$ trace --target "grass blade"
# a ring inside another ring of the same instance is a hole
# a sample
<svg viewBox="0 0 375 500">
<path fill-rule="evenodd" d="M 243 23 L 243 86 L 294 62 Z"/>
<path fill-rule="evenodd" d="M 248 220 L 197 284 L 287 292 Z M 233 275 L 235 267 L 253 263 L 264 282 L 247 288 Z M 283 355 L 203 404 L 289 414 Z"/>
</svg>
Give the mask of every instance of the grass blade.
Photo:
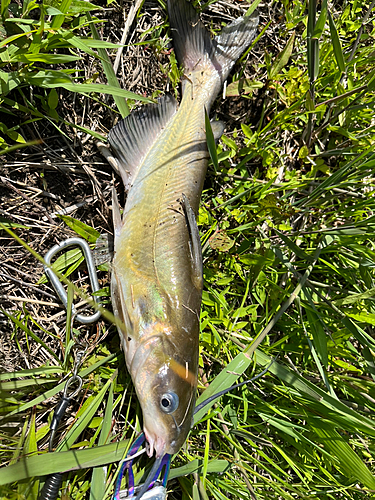
<svg viewBox="0 0 375 500">
<path fill-rule="evenodd" d="M 98 47 L 98 52 L 101 59 L 102 66 L 107 78 L 109 85 L 114 88 L 116 87 L 121 88 L 117 78 L 111 62 L 110 61 L 106 49 Z M 130 112 L 125 96 L 113 94 L 115 101 L 122 118 L 125 118 Z M 95 40 L 100 40 L 100 37 L 94 23 L 90 21 L 90 27 L 92 35 Z M 88 20 L 91 21 L 91 17 L 88 12 Z"/>
<path fill-rule="evenodd" d="M 104 498 L 106 487 L 107 466 L 93 468 L 90 491 L 90 500 L 95 500 Z M 113 396 L 113 384 L 111 384 L 107 400 L 105 413 L 104 417 L 98 445 L 101 446 L 105 445 L 109 438 L 112 425 Z"/>
<path fill-rule="evenodd" d="M 99 392 L 80 417 L 72 427 L 65 437 L 62 443 L 58 446 L 56 450 L 57 452 L 66 451 L 70 448 L 82 432 L 86 427 L 93 417 L 97 409 L 100 405 L 108 389 L 117 375 L 117 369 L 111 377 Z"/>
<path fill-rule="evenodd" d="M 218 172 L 219 168 L 218 162 L 218 158 L 215 140 L 210 121 L 206 109 L 205 110 L 205 123 L 206 135 L 207 145 L 209 152 L 215 171 L 216 172 Z"/>
<path fill-rule="evenodd" d="M 342 73 L 345 72 L 346 68 L 344 57 L 341 44 L 337 30 L 334 21 L 330 12 L 328 11 L 329 24 L 334 54 L 339 69 Z"/>
<path fill-rule="evenodd" d="M 295 32 L 293 32 L 291 36 L 287 42 L 285 47 L 276 58 L 274 63 L 271 68 L 269 78 L 274 79 L 280 72 L 283 67 L 287 65 L 293 51 L 295 36 Z"/>
<path fill-rule="evenodd" d="M 324 447 L 340 460 L 340 465 L 347 475 L 349 479 L 354 479 L 359 481 L 371 490 L 375 490 L 375 478 L 363 462 L 338 432 L 326 422 L 319 420 L 320 421 L 315 423 L 314 430 L 321 439 Z"/>
</svg>

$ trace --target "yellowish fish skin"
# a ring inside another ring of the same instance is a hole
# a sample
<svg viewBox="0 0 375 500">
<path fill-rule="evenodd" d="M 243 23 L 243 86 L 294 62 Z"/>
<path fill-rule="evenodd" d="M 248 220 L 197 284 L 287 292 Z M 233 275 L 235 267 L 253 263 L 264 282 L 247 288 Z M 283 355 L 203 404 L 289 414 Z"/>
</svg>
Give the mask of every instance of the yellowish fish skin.
<svg viewBox="0 0 375 500">
<path fill-rule="evenodd" d="M 208 58 L 185 73 L 183 96 L 180 106 L 172 115 L 140 162 L 129 189 L 121 223 L 115 229 L 115 244 L 112 268 L 112 298 L 114 311 L 124 325 L 119 331 L 128 369 L 133 380 L 143 413 L 144 431 L 149 447 L 149 457 L 155 451 L 157 456 L 176 453 L 183 444 L 191 427 L 196 392 L 199 350 L 199 320 L 203 282 L 200 251 L 194 243 L 193 231 L 188 215 L 189 205 L 197 215 L 208 159 L 205 126 L 205 109 L 209 109 L 221 87 L 223 78 Z M 169 10 L 173 9 L 173 2 L 170 2 Z"/>
<path fill-rule="evenodd" d="M 145 160 L 128 195 L 123 216 L 123 226 L 115 242 L 115 254 L 112 270 L 117 292 L 114 297 L 126 328 L 126 332 L 121 332 L 128 370 L 132 376 L 143 411 L 144 429 L 149 444 L 154 447 L 157 453 L 176 453 L 183 443 L 191 426 L 197 380 L 199 335 L 199 318 L 203 279 L 194 273 L 190 248 L 190 236 L 182 203 L 182 193 L 186 195 L 194 211 L 197 211 L 207 165 L 208 155 L 205 145 L 204 113 L 205 93 L 198 94 L 192 99 L 192 87 L 189 82 L 179 109 Z M 172 391 L 179 396 L 179 408 L 172 414 L 165 414 L 160 408 L 160 397 L 168 391 Z"/>
</svg>

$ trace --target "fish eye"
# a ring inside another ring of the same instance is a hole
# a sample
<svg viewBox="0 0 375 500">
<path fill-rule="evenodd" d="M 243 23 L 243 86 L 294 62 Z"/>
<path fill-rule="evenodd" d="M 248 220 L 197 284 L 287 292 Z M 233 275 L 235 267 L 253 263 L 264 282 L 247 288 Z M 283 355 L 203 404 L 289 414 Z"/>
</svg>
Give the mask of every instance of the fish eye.
<svg viewBox="0 0 375 500">
<path fill-rule="evenodd" d="M 177 394 L 173 392 L 167 392 L 162 395 L 160 401 L 160 407 L 163 412 L 169 414 L 169 413 L 173 413 L 178 408 L 179 404 L 179 399 Z"/>
</svg>

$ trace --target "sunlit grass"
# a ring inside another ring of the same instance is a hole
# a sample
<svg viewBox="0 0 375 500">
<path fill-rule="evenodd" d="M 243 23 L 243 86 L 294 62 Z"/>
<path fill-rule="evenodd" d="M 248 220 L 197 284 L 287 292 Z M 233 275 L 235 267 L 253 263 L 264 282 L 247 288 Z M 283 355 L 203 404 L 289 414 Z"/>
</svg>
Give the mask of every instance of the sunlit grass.
<svg viewBox="0 0 375 500">
<path fill-rule="evenodd" d="M 375 287 L 374 110 L 374 24 L 365 2 L 336 6 L 283 2 L 285 25 L 276 26 L 279 51 L 269 48 L 255 64 L 251 78 L 245 74 L 245 59 L 228 82 L 226 100 L 239 95 L 248 108 L 261 94 L 262 108 L 257 124 L 245 119 L 223 137 L 217 148 L 217 167 L 210 166 L 198 219 L 203 248 L 205 285 L 201 318 L 199 401 L 270 366 L 267 374 L 252 384 L 241 387 L 198 413 L 189 439 L 172 464 L 169 499 L 237 498 L 266 499 L 353 499 L 371 498 L 375 491 L 374 454 L 375 367 L 374 363 Z M 49 352 L 49 363 L 12 374 L 1 374 L 1 442 L 0 497 L 34 499 L 47 474 L 69 470 L 62 484 L 72 500 L 111 498 L 118 464 L 141 425 L 141 413 L 117 342 L 114 328 L 107 320 L 97 328 L 106 341 L 92 344 L 79 371 L 85 385 L 59 430 L 55 453 L 45 453 L 52 413 L 73 363 L 72 343 L 61 338 L 61 353 Z M 85 13 L 92 5 L 74 15 L 61 4 L 60 13 L 42 10 L 39 21 L 28 22 L 24 33 L 7 33 L 8 59 L 2 58 L 4 109 L 22 111 L 30 120 L 51 119 L 59 126 L 59 104 L 53 89 L 58 85 L 73 91 L 91 92 L 94 84 L 70 80 L 75 55 L 59 62 L 68 63 L 67 70 L 39 70 L 36 65 L 47 61 L 55 42 L 64 48 L 90 51 L 112 49 L 112 43 L 78 39 L 78 28 L 90 22 Z M 26 346 L 37 343 L 48 352 L 49 346 L 40 339 L 37 319 L 25 307 L 5 312 L 14 331 L 27 339 Z M 45 91 L 43 112 L 9 91 L 35 84 Z M 24 140 L 16 130 L 8 130 L 2 123 L 3 150 Z M 98 234 L 73 220 L 65 221 L 93 244 Z M 33 3 L 23 4 L 18 13 L 26 20 Z M 12 24 L 7 18 L 8 5 L 1 4 L 4 26 Z M 140 480 L 147 461 L 140 460 L 135 479 Z M 121 99 L 135 97 L 114 89 L 107 90 Z M 72 273 L 80 256 L 68 255 Z M 16 42 L 22 39 L 28 47 L 22 55 Z M 263 341 L 251 357 L 259 335 L 265 334 Z M 79 330 L 72 329 L 72 339 L 79 339 Z M 56 339 L 55 330 L 46 333 Z"/>
</svg>

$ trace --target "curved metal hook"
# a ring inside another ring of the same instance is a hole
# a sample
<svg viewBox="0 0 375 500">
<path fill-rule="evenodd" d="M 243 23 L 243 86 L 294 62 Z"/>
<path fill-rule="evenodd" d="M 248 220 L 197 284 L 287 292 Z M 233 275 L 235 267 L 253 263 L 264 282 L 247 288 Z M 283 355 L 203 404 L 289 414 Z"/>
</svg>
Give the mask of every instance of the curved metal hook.
<svg viewBox="0 0 375 500">
<path fill-rule="evenodd" d="M 51 260 L 58 252 L 71 246 L 80 246 L 86 260 L 88 272 L 93 293 L 96 292 L 100 289 L 97 277 L 96 270 L 92 255 L 91 250 L 87 242 L 83 239 L 73 237 L 75 238 L 69 238 L 53 246 L 47 253 L 44 259 L 46 263 L 44 266 L 45 273 L 50 280 L 57 294 L 67 310 L 68 302 L 67 294 L 60 280 L 51 267 Z M 88 324 L 96 322 L 102 314 L 99 310 L 90 316 L 86 316 L 81 314 L 77 314 L 75 307 L 72 304 L 72 312 L 75 316 L 76 320 L 84 324 Z M 94 295 L 93 297 L 95 302 L 99 305 L 100 303 L 100 298 Z"/>
</svg>

